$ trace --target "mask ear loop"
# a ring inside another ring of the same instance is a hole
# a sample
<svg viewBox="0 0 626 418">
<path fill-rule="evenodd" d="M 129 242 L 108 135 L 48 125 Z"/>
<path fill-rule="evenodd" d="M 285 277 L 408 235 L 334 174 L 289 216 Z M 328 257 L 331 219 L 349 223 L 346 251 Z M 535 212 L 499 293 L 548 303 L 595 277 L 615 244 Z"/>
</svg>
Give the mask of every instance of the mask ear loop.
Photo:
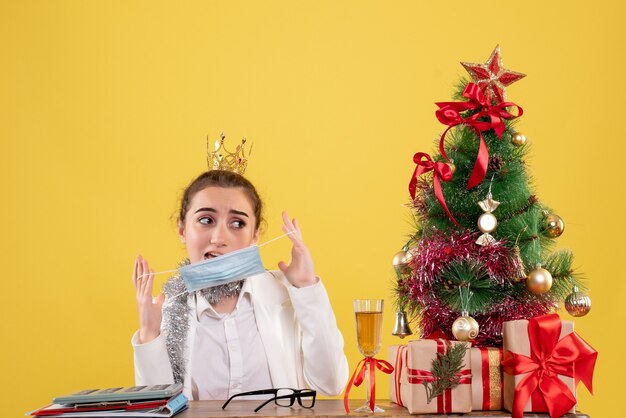
<svg viewBox="0 0 626 418">
<path fill-rule="evenodd" d="M 283 238 L 289 235 L 296 233 L 296 231 L 295 230 L 283 234 L 270 240 L 263 243 L 258 246 L 261 247 L 266 245 L 270 243 Z"/>
<path fill-rule="evenodd" d="M 283 238 L 289 235 L 296 233 L 296 231 L 294 230 L 281 235 L 263 243 L 258 245 L 256 244 L 259 248 L 275 241 Z M 172 270 L 168 270 L 151 273 L 141 275 L 136 278 L 138 279 L 149 276 L 150 274 L 154 275 L 165 274 L 174 272 L 178 272 L 178 269 L 174 269 Z M 182 295 L 190 293 L 187 290 L 166 299 L 169 300 L 173 300 Z"/>
</svg>

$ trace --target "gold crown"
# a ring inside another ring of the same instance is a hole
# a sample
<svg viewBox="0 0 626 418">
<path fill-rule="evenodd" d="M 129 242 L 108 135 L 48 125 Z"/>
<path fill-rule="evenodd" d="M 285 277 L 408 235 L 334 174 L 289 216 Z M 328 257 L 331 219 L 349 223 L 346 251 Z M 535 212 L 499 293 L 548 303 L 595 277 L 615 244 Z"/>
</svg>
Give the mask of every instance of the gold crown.
<svg viewBox="0 0 626 418">
<path fill-rule="evenodd" d="M 220 136 L 220 140 L 215 141 L 214 147 L 214 151 L 211 151 L 209 147 L 209 139 L 207 135 L 207 161 L 209 171 L 214 170 L 224 170 L 243 175 L 247 167 L 248 160 L 252 147 L 251 145 L 246 156 L 245 148 L 246 138 L 242 138 L 241 145 L 237 146 L 234 153 L 227 151 L 224 146 L 225 137 L 223 133 Z"/>
</svg>

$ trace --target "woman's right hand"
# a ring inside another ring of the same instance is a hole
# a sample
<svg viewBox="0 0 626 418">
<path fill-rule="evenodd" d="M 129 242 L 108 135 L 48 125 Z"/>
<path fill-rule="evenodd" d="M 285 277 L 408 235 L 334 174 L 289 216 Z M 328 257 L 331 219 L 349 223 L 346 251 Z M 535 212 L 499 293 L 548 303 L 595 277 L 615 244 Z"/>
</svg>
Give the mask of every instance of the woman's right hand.
<svg viewBox="0 0 626 418">
<path fill-rule="evenodd" d="M 143 344 L 151 341 L 159 336 L 162 316 L 162 306 L 166 296 L 162 292 L 155 298 L 152 297 L 154 275 L 154 271 L 149 269 L 148 262 L 138 255 L 135 261 L 132 278 L 136 291 L 136 298 L 139 316 L 139 343 Z"/>
</svg>

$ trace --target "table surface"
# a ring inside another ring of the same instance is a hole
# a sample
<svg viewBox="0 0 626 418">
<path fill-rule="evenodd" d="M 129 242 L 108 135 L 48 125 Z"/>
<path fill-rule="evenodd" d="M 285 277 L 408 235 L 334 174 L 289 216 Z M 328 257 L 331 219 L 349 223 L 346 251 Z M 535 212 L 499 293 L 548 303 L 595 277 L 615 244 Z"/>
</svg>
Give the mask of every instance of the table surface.
<svg viewBox="0 0 626 418">
<path fill-rule="evenodd" d="M 386 412 L 373 414 L 369 413 L 356 413 L 352 410 L 364 404 L 364 400 L 350 400 L 349 405 L 351 410 L 350 414 L 346 414 L 343 405 L 343 400 L 329 399 L 325 400 L 317 400 L 314 409 L 305 409 L 298 406 L 291 407 L 279 407 L 271 403 L 267 405 L 257 413 L 253 411 L 264 401 L 240 400 L 233 400 L 224 411 L 222 407 L 223 401 L 191 401 L 187 410 L 175 417 L 184 418 L 205 418 L 220 417 L 239 418 L 280 417 L 284 418 L 293 417 L 320 417 L 327 418 L 348 416 L 353 417 L 363 417 L 372 416 L 390 418 L 406 418 L 411 416 L 406 408 L 401 407 L 386 400 L 377 401 L 377 405 L 381 406 Z M 503 411 L 476 411 L 471 413 L 449 415 L 456 417 L 490 418 L 497 417 L 511 417 L 510 413 Z M 587 414 L 578 413 L 564 415 L 568 418 L 589 418 Z M 547 414 L 524 413 L 524 417 L 533 418 L 537 417 L 548 418 Z M 418 417 L 441 417 L 445 415 L 427 414 Z"/>
</svg>

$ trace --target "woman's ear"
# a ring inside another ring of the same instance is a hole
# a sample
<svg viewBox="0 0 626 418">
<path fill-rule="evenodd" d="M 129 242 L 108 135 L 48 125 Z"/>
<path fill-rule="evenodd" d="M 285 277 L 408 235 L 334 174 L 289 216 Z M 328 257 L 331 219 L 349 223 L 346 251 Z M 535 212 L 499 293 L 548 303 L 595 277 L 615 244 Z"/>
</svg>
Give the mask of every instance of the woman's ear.
<svg viewBox="0 0 626 418">
<path fill-rule="evenodd" d="M 178 227 L 178 231 L 180 239 L 183 244 L 186 244 L 185 229 L 184 223 L 180 220 L 177 221 Z"/>
<path fill-rule="evenodd" d="M 257 228 L 253 236 L 253 244 L 258 244 L 258 243 L 260 236 L 260 228 Z"/>
</svg>

